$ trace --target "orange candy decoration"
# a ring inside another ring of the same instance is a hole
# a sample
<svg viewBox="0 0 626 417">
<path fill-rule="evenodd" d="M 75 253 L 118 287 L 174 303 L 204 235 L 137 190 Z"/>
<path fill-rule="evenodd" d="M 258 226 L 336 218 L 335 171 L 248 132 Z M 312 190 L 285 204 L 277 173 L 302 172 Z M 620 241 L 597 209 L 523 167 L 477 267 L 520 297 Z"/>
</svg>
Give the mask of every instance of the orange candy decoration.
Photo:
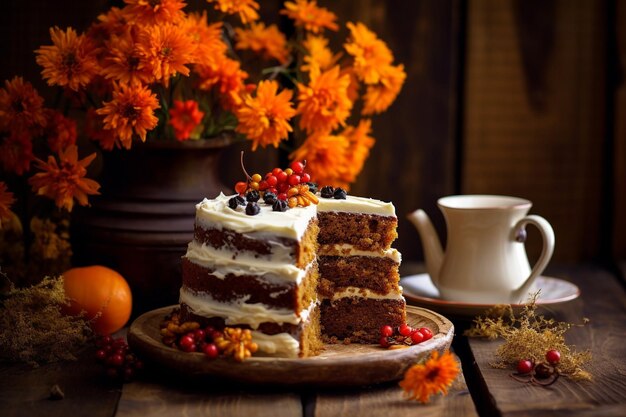
<svg viewBox="0 0 626 417">
<path fill-rule="evenodd" d="M 91 266 L 70 269 L 63 274 L 66 297 L 70 300 L 70 305 L 64 309 L 65 314 L 77 315 L 84 311 L 93 331 L 100 335 L 109 335 L 121 329 L 129 320 L 132 308 L 132 296 L 130 288 L 125 279 L 118 272 L 103 266 L 95 265 Z"/>
</svg>

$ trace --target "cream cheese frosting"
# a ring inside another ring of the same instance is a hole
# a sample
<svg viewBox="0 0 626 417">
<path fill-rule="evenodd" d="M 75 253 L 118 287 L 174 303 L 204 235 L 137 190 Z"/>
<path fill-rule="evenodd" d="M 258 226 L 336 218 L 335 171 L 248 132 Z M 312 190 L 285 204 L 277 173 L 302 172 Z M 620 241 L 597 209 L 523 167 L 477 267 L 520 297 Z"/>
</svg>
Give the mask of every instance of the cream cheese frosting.
<svg viewBox="0 0 626 417">
<path fill-rule="evenodd" d="M 375 251 L 366 251 L 355 248 L 354 245 L 348 244 L 321 244 L 318 251 L 318 255 L 323 256 L 357 256 L 380 257 L 385 257 L 390 259 L 397 263 L 401 263 L 401 255 L 399 251 L 393 248 L 387 250 Z"/>
<path fill-rule="evenodd" d="M 246 303 L 247 297 L 226 303 L 214 300 L 209 293 L 197 293 L 182 286 L 180 290 L 179 302 L 187 305 L 190 309 L 192 313 L 202 317 L 221 317 L 225 319 L 225 324 L 229 325 L 246 324 L 256 331 L 260 324 L 265 322 L 297 324 L 305 322 L 317 303 L 313 301 L 308 308 L 301 311 L 299 315 L 295 312 L 293 308 L 272 308 L 260 303 L 256 303 L 250 304 Z"/>
<path fill-rule="evenodd" d="M 317 206 L 317 212 L 341 212 L 354 213 L 371 214 L 385 216 L 396 216 L 395 208 L 392 203 L 374 199 L 348 195 L 346 199 L 323 198 L 319 198 L 319 203 Z"/>
<path fill-rule="evenodd" d="M 368 289 L 356 287 L 345 287 L 340 290 L 335 292 L 332 297 L 328 298 L 331 300 L 336 300 L 341 298 L 352 297 L 356 297 L 372 299 L 394 299 L 403 300 L 402 289 L 403 288 L 399 287 L 399 292 L 390 292 L 386 294 L 380 294 Z"/>
<path fill-rule="evenodd" d="M 224 228 L 233 230 L 242 233 L 249 233 L 254 236 L 261 236 L 268 233 L 277 236 L 285 237 L 297 240 L 301 238 L 309 225 L 310 220 L 316 216 L 316 206 L 301 207 L 283 212 L 275 212 L 269 204 L 258 204 L 261 211 L 258 215 L 250 216 L 245 213 L 245 206 L 239 206 L 235 211 L 228 206 L 229 199 L 233 197 L 221 193 L 212 201 L 206 198 L 196 206 L 196 223 L 203 228 L 212 228 L 220 230 Z"/>
<path fill-rule="evenodd" d="M 313 262 L 304 269 L 301 269 L 291 263 L 282 262 L 273 258 L 265 259 L 243 254 L 235 257 L 232 252 L 213 248 L 212 246 L 200 243 L 195 240 L 189 243 L 187 252 L 185 257 L 192 262 L 204 267 L 210 268 L 214 272 L 210 273 L 219 279 L 223 279 L 229 274 L 240 276 L 245 275 L 256 275 L 264 277 L 266 280 L 274 282 L 287 281 L 294 282 L 298 285 L 306 275 Z"/>
</svg>

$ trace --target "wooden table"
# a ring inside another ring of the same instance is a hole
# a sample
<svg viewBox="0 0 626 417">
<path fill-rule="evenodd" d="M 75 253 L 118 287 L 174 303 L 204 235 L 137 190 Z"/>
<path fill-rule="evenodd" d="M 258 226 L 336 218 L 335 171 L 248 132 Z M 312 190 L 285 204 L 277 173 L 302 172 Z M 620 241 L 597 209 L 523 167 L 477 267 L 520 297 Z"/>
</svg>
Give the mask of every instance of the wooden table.
<svg viewBox="0 0 626 417">
<path fill-rule="evenodd" d="M 572 281 L 581 288 L 582 297 L 547 313 L 559 320 L 579 323 L 584 316 L 591 320 L 589 325 L 568 332 L 568 342 L 580 349 L 591 349 L 594 358 L 587 369 L 594 375 L 594 381 L 576 383 L 563 377 L 549 388 L 521 384 L 508 376 L 509 371 L 495 369 L 489 366 L 498 343 L 462 337 L 462 330 L 469 323 L 456 319 L 457 333 L 453 346 L 463 365 L 463 372 L 447 397 L 439 397 L 426 406 L 404 400 L 400 389 L 395 383 L 347 390 L 314 389 L 295 389 L 288 387 L 249 386 L 233 385 L 217 379 L 199 381 L 168 373 L 160 369 L 147 369 L 140 379 L 124 385 L 112 383 L 103 378 L 91 352 L 77 362 L 49 365 L 34 369 L 21 365 L 4 365 L 0 367 L 0 416 L 117 416 L 268 416 L 272 417 L 323 416 L 489 416 L 493 415 L 512 416 L 626 416 L 626 297 L 623 277 L 617 268 L 614 272 L 594 266 L 552 267 L 546 274 Z M 66 397 L 59 401 L 48 400 L 50 386 L 59 384 Z M 409 266 L 404 268 L 405 274 L 413 272 Z"/>
</svg>

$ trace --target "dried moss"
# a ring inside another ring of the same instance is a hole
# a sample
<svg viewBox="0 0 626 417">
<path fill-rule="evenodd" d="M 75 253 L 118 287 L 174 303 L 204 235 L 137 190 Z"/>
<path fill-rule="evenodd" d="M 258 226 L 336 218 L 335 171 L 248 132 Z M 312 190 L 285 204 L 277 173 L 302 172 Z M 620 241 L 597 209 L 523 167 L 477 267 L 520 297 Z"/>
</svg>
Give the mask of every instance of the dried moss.
<svg viewBox="0 0 626 417">
<path fill-rule="evenodd" d="M 503 368 L 515 367 L 520 359 L 529 359 L 536 363 L 545 360 L 545 353 L 551 349 L 557 349 L 561 354 L 561 359 L 558 367 L 561 374 L 569 376 L 577 380 L 591 380 L 591 375 L 581 367 L 591 359 L 591 352 L 587 351 L 580 352 L 565 343 L 565 333 L 572 328 L 579 325 L 548 319 L 541 315 L 536 314 L 537 305 L 536 301 L 540 292 L 536 292 L 524 307 L 519 317 L 516 317 L 510 306 L 498 306 L 475 319 L 471 328 L 464 333 L 469 337 L 484 337 L 492 340 L 500 337 L 504 339 L 504 343 L 498 347 L 496 352 L 497 360 L 489 365 L 498 368 Z M 587 323 L 588 319 L 583 319 L 583 325 Z"/>
<path fill-rule="evenodd" d="M 91 334 L 85 318 L 64 315 L 61 310 L 62 305 L 66 303 L 66 299 L 63 287 L 63 279 L 47 277 L 40 283 L 28 288 L 19 289 L 11 288 L 0 305 L 0 326 L 3 330 L 0 336 L 0 360 L 7 361 L 20 361 L 35 365 L 63 360 L 75 360 L 76 356 L 85 345 Z"/>
</svg>

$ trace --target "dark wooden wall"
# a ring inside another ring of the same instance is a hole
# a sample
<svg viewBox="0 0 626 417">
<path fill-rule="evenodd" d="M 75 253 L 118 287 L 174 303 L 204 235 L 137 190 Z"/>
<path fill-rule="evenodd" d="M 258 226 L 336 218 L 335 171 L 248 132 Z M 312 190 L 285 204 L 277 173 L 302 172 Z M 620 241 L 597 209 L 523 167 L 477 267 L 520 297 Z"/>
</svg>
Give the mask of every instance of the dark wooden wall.
<svg viewBox="0 0 626 417">
<path fill-rule="evenodd" d="M 455 193 L 494 193 L 521 196 L 534 201 L 533 212 L 547 218 L 554 226 L 557 239 L 556 261 L 576 261 L 626 259 L 626 87 L 623 79 L 626 62 L 626 2 L 615 0 L 445 0 L 340 0 L 319 2 L 338 13 L 340 21 L 363 21 L 391 46 L 398 62 L 404 63 L 408 76 L 405 86 L 392 109 L 374 120 L 375 149 L 352 192 L 394 201 L 401 220 L 397 245 L 406 260 L 422 259 L 421 247 L 417 234 L 405 219 L 406 213 L 421 207 L 428 211 L 441 233 L 445 229 L 435 204 L 438 197 Z M 83 27 L 112 2 L 103 0 L 84 2 L 31 0 L 27 1 L 9 0 L 0 16 L 0 48 L 6 60 L 0 68 L 0 80 L 20 74 L 42 87 L 32 51 L 48 40 L 49 25 Z M 224 155 L 223 181 L 229 185 L 240 178 L 238 158 L 239 147 Z M 274 150 L 246 157 L 253 170 L 275 165 L 278 157 Z M 277 10 L 280 0 L 260 1 L 264 10 Z M 531 232 L 530 251 L 532 258 L 539 250 L 538 238 Z"/>
</svg>

